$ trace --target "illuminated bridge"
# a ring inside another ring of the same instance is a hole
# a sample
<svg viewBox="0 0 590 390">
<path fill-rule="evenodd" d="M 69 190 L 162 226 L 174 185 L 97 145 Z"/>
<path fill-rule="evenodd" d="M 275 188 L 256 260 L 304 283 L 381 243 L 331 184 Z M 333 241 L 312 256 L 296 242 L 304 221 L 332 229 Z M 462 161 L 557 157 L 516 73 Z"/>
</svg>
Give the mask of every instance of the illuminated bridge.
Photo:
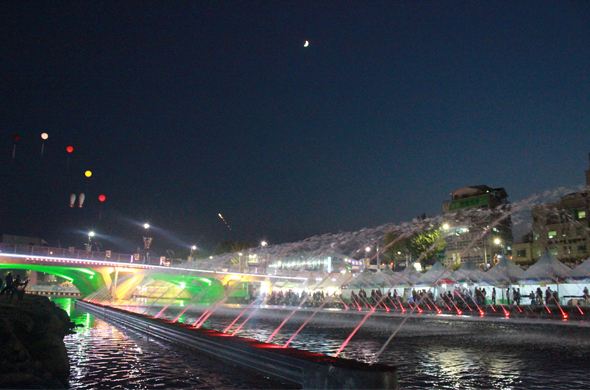
<svg viewBox="0 0 590 390">
<path fill-rule="evenodd" d="M 93 252 L 70 249 L 4 244 L 0 244 L 0 269 L 19 269 L 35 271 L 55 275 L 71 282 L 84 297 L 103 290 L 106 298 L 121 300 L 153 296 L 167 298 L 190 299 L 196 297 L 201 301 L 210 301 L 219 299 L 229 292 L 229 296 L 239 299 L 270 290 L 272 285 L 282 286 L 300 283 L 308 279 L 299 275 L 271 275 L 241 272 L 231 272 L 227 269 L 219 270 L 196 269 L 199 263 L 180 260 L 167 260 L 161 265 L 144 263 L 145 258 L 127 254 L 115 254 L 108 252 Z"/>
</svg>

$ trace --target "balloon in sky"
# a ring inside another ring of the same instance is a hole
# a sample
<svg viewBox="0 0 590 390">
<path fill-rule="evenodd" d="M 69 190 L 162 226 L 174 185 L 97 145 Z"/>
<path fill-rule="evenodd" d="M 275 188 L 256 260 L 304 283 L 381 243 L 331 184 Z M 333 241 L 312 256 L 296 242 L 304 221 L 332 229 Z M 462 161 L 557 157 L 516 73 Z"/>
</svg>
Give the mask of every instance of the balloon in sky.
<svg viewBox="0 0 590 390">
<path fill-rule="evenodd" d="M 84 193 L 80 193 L 79 198 L 79 207 L 82 208 L 83 206 L 84 201 L 85 199 L 85 195 Z"/>
<path fill-rule="evenodd" d="M 16 143 L 20 138 L 20 136 L 16 134 L 14 136 L 13 134 L 13 139 L 15 142 L 15 143 L 13 147 L 13 152 L 12 156 L 13 160 L 15 158 L 16 148 Z"/>
<path fill-rule="evenodd" d="M 47 133 L 43 133 L 42 132 L 41 137 L 43 140 L 47 140 L 48 139 L 48 135 Z M 42 144 L 41 150 L 41 154 L 43 157 L 44 147 L 44 141 Z"/>
<path fill-rule="evenodd" d="M 85 172 L 85 176 L 87 177 L 91 177 L 92 176 L 92 172 L 88 170 Z"/>
<path fill-rule="evenodd" d="M 106 199 L 105 195 L 101 195 L 98 197 L 99 201 L 104 202 Z"/>
<path fill-rule="evenodd" d="M 76 198 L 76 195 L 75 194 L 71 194 L 70 199 L 70 207 L 74 207 L 75 202 Z"/>
<path fill-rule="evenodd" d="M 72 146 L 68 146 L 66 149 L 68 153 L 72 153 L 74 149 Z"/>
</svg>

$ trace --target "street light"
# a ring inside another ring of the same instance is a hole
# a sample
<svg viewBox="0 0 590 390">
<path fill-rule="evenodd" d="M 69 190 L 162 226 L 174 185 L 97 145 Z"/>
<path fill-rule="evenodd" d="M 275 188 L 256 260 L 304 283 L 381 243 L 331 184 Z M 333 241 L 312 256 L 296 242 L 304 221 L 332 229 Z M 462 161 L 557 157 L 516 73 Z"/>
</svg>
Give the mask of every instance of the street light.
<svg viewBox="0 0 590 390">
<path fill-rule="evenodd" d="M 146 251 L 146 255 L 144 261 L 145 264 L 147 262 L 149 265 L 149 248 L 151 244 L 152 239 L 149 236 L 149 231 L 150 225 L 147 223 L 146 223 L 143 225 L 146 230 L 146 237 L 144 237 L 144 248 Z"/>
<path fill-rule="evenodd" d="M 240 252 L 238 253 L 239 257 L 239 271 L 242 272 L 243 272 L 242 262 L 241 258 L 242 256 L 242 252 Z"/>
<path fill-rule="evenodd" d="M 190 256 L 190 261 L 194 261 L 194 257 L 193 254 L 194 252 L 197 248 L 198 247 L 194 245 L 191 247 Z"/>
<path fill-rule="evenodd" d="M 502 240 L 499 238 L 495 238 L 494 241 L 495 244 L 499 246 L 500 246 L 503 257 L 505 254 L 505 249 L 503 244 L 502 246 Z"/>
<path fill-rule="evenodd" d="M 267 261 L 266 257 L 266 253 L 264 251 L 263 254 L 263 263 L 264 271 L 262 272 L 266 273 Z M 261 245 L 264 249 L 268 244 L 266 241 L 262 241 L 261 244 Z"/>
<path fill-rule="evenodd" d="M 90 231 L 88 234 L 88 240 L 87 247 L 87 251 L 91 251 L 91 247 L 92 247 L 91 243 L 92 237 L 96 236 L 94 231 Z"/>
</svg>

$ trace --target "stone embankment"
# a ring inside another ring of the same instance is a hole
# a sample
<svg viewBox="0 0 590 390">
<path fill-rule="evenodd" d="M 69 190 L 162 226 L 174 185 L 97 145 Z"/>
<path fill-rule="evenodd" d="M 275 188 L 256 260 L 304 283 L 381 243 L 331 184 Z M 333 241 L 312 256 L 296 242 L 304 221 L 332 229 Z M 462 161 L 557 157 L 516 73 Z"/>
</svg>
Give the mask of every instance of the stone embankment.
<svg viewBox="0 0 590 390">
<path fill-rule="evenodd" d="M 70 374 L 70 366 L 66 348 L 63 340 L 66 335 L 71 333 L 75 325 L 64 310 L 58 307 L 46 297 L 26 294 L 22 301 L 17 301 L 16 296 L 11 300 L 5 295 L 0 296 L 0 388 L 68 388 L 67 380 Z"/>
</svg>

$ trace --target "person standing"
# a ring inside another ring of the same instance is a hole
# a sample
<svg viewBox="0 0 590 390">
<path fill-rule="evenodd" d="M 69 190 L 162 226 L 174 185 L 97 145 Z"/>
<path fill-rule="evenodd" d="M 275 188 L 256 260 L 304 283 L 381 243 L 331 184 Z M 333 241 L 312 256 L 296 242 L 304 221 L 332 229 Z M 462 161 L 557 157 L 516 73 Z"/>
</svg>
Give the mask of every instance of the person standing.
<svg viewBox="0 0 590 390">
<path fill-rule="evenodd" d="M 21 283 L 21 279 L 20 275 L 17 275 L 15 280 L 11 283 L 11 286 L 10 289 L 6 292 L 10 295 L 10 299 L 11 301 L 17 288 Z M 17 293 L 17 297 L 18 299 L 18 295 Z"/>
<path fill-rule="evenodd" d="M 10 273 L 9 271 L 6 277 L 6 284 L 4 288 L 0 291 L 0 295 L 4 294 L 6 291 L 7 295 L 10 294 L 10 290 L 12 289 L 13 279 L 11 271 Z"/>
<path fill-rule="evenodd" d="M 543 298 L 542 299 L 543 294 L 541 289 L 539 286 L 536 291 L 536 303 L 540 305 L 542 304 Z"/>
<path fill-rule="evenodd" d="M 496 305 L 496 291 L 495 286 L 492 290 L 492 296 L 491 294 L 492 300 L 492 304 Z"/>
</svg>

